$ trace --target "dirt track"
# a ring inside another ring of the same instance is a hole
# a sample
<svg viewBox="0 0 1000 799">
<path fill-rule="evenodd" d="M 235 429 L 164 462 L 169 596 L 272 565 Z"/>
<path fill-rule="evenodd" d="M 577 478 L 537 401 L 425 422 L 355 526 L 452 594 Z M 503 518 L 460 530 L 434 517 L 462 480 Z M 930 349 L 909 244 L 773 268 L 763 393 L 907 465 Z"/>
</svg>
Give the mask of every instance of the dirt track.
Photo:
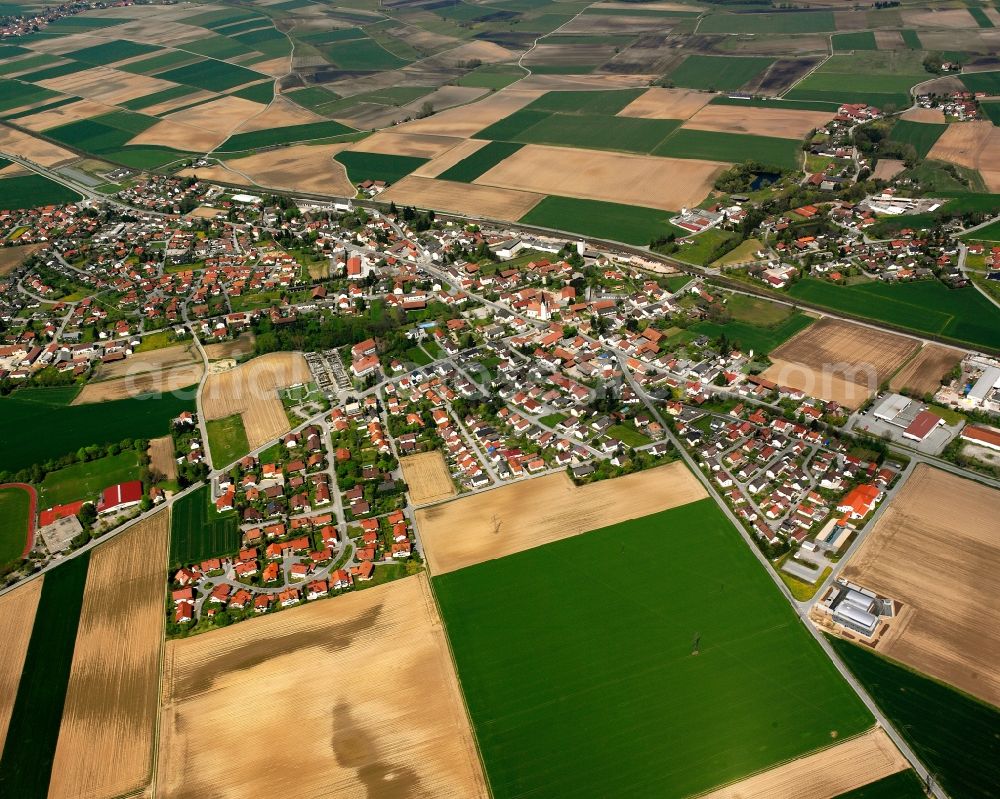
<svg viewBox="0 0 1000 799">
<path fill-rule="evenodd" d="M 702 499 L 708 494 L 681 461 L 649 470 L 578 487 L 563 472 L 520 482 L 416 511 L 416 521 L 432 573 L 440 574 L 558 540 Z"/>
<path fill-rule="evenodd" d="M 163 799 L 207 797 L 235 799 L 286 795 L 292 778 L 296 795 L 310 797 L 401 799 L 443 797 L 484 798 L 488 796 L 440 619 L 423 574 L 168 644 L 157 795 Z M 249 763 L 233 753 L 237 742 L 261 762 Z"/>
<path fill-rule="evenodd" d="M 1000 571 L 1000 542 L 996 534 L 1000 508 L 1000 491 L 920 464 L 843 571 L 844 577 L 904 603 L 910 610 L 901 630 L 892 630 L 878 647 L 880 652 L 993 704 L 1000 705 L 1000 606 L 996 601 L 996 576 Z"/>
</svg>

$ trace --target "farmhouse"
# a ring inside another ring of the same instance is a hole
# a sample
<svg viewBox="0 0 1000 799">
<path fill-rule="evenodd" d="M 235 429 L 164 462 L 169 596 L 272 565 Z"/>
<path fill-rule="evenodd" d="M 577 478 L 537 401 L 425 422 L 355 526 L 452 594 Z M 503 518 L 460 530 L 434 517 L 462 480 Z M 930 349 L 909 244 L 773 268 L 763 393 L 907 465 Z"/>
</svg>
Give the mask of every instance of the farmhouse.
<svg viewBox="0 0 1000 799">
<path fill-rule="evenodd" d="M 118 512 L 138 505 L 142 499 L 143 489 L 141 481 L 131 481 L 106 488 L 102 493 L 97 504 L 98 513 L 102 515 Z"/>
</svg>

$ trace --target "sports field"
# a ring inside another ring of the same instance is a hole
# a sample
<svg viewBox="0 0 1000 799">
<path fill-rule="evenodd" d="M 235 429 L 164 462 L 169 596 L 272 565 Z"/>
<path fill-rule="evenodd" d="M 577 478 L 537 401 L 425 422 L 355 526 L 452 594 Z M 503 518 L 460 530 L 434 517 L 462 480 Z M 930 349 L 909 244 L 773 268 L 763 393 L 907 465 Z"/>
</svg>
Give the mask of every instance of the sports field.
<svg viewBox="0 0 1000 799">
<path fill-rule="evenodd" d="M 31 509 L 31 496 L 25 488 L 14 486 L 0 488 L 0 567 L 15 561 L 20 561 L 25 545 Z"/>
<path fill-rule="evenodd" d="M 234 414 L 225 418 L 206 422 L 210 455 L 213 463 L 217 468 L 225 468 L 249 452 L 249 445 L 241 414 Z"/>
<path fill-rule="evenodd" d="M 42 509 L 48 508 L 58 504 L 65 504 L 80 500 L 94 501 L 103 489 L 121 482 L 139 479 L 138 454 L 135 450 L 129 449 L 112 456 L 108 456 L 92 461 L 79 463 L 48 473 L 41 484 L 39 502 Z"/>
<path fill-rule="evenodd" d="M 711 498 L 438 576 L 434 583 L 494 797 L 557 796 L 683 797 L 693 795 L 862 732 L 873 720 L 809 635 Z"/>
<path fill-rule="evenodd" d="M 1000 780 L 1000 711 L 854 644 L 838 638 L 830 638 L 831 643 L 842 659 L 868 691 L 880 708 L 893 723 L 949 795 L 966 799 L 994 799 Z"/>
<path fill-rule="evenodd" d="M 237 516 L 234 512 L 218 514 L 211 500 L 210 487 L 203 486 L 178 500 L 173 507 L 171 517 L 170 550 L 169 561 L 172 567 L 200 561 L 207 558 L 237 551 L 241 542 Z"/>
</svg>

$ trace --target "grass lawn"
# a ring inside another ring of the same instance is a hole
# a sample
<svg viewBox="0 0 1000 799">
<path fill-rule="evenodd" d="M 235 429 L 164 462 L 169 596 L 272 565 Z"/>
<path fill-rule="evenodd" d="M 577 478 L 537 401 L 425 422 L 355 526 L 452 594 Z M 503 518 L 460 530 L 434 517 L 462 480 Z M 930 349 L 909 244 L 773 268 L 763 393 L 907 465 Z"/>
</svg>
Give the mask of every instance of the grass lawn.
<svg viewBox="0 0 1000 799">
<path fill-rule="evenodd" d="M 781 168 L 793 170 L 798 169 L 802 158 L 799 140 L 754 135 L 686 129 L 679 129 L 660 143 L 651 153 L 655 155 L 679 158 L 689 158 L 740 163 L 751 160 Z"/>
<path fill-rule="evenodd" d="M 770 326 L 759 325 L 738 321 L 731 321 L 722 325 L 707 321 L 700 321 L 690 326 L 689 330 L 717 339 L 724 334 L 733 345 L 745 350 L 751 350 L 758 355 L 766 355 L 797 333 L 809 326 L 815 320 L 801 313 L 795 313 L 788 316 L 783 322 Z"/>
<path fill-rule="evenodd" d="M 308 123 L 277 128 L 273 128 L 236 134 L 228 138 L 218 149 L 222 152 L 242 151 L 262 147 L 334 137 L 355 132 L 351 128 L 334 121 Z"/>
<path fill-rule="evenodd" d="M 186 410 L 195 411 L 194 392 L 188 392 L 191 398 L 181 398 L 172 394 L 154 395 L 91 404 L 58 406 L 51 402 L 40 401 L 22 390 L 9 397 L 0 398 L 0 417 L 6 422 L 0 430 L 0 470 L 16 471 L 36 463 L 41 463 L 87 445 L 117 442 L 125 438 L 153 438 L 168 433 L 170 420 Z M 59 389 L 62 397 L 70 392 Z M 75 393 L 79 389 L 74 387 L 70 390 Z"/>
<path fill-rule="evenodd" d="M 171 517 L 170 567 L 198 562 L 207 558 L 238 552 L 241 538 L 236 512 L 218 513 L 212 503 L 210 487 L 206 485 L 183 497 L 174 504 Z"/>
<path fill-rule="evenodd" d="M 25 489 L 14 487 L 0 488 L 0 567 L 19 561 L 25 546 L 30 510 L 30 495 Z"/>
<path fill-rule="evenodd" d="M 838 286 L 812 278 L 806 277 L 790 286 L 787 294 L 826 307 L 889 323 L 920 333 L 930 333 L 987 349 L 1000 350 L 1000 311 L 974 288 L 949 289 L 936 280 L 892 285 L 880 282 L 854 286 Z"/>
<path fill-rule="evenodd" d="M 701 265 L 711 258 L 716 249 L 723 243 L 734 238 L 737 234 L 715 228 L 711 228 L 686 240 L 684 244 L 675 256 L 680 260 L 695 264 Z"/>
<path fill-rule="evenodd" d="M 135 350 L 136 353 L 140 353 L 158 350 L 170 346 L 175 343 L 172 331 L 162 330 L 157 332 L 142 336 L 141 342 Z"/>
<path fill-rule="evenodd" d="M 368 180 L 382 180 L 390 184 L 395 183 L 425 163 L 428 159 L 412 156 L 404 156 L 375 153 L 351 152 L 345 151 L 336 154 L 334 158 L 346 167 L 349 179 L 355 184 Z"/>
<path fill-rule="evenodd" d="M 869 692 L 876 703 L 896 727 L 949 795 L 974 799 L 996 796 L 996 786 L 1000 784 L 1000 710 L 872 652 L 837 638 L 830 638 L 831 643 L 842 659 Z"/>
<path fill-rule="evenodd" d="M 651 443 L 652 439 L 637 430 L 632 423 L 612 425 L 608 430 L 608 434 L 624 443 L 628 447 L 637 447 Z"/>
<path fill-rule="evenodd" d="M 724 266 L 733 263 L 738 263 L 752 260 L 755 252 L 764 248 L 763 243 L 758 239 L 752 238 L 744 241 L 732 250 L 713 263 L 713 266 Z"/>
<path fill-rule="evenodd" d="M 682 63 L 669 74 L 669 78 L 679 87 L 723 91 L 729 91 L 738 89 L 764 71 L 773 63 L 774 59 L 766 57 L 708 56 L 695 54 L 687 56 Z"/>
<path fill-rule="evenodd" d="M 217 469 L 226 467 L 245 455 L 249 452 L 249 445 L 241 414 L 235 414 L 223 419 L 207 421 L 206 425 L 210 452 L 213 465 Z"/>
<path fill-rule="evenodd" d="M 435 577 L 433 582 L 494 797 L 555 796 L 687 797 L 825 746 L 870 727 L 873 719 L 813 640 L 714 502 L 708 499 Z"/>
<path fill-rule="evenodd" d="M 96 460 L 72 465 L 47 474 L 40 486 L 39 503 L 41 510 L 59 504 L 65 504 L 80 500 L 94 500 L 103 489 L 118 483 L 139 479 L 138 452 L 130 449 L 113 456 L 107 456 Z"/>
<path fill-rule="evenodd" d="M 738 294 L 726 295 L 726 307 L 730 315 L 734 320 L 762 326 L 769 326 L 776 325 L 787 320 L 793 313 L 792 309 L 785 305 L 778 304 L 762 298 Z"/>
<path fill-rule="evenodd" d="M 672 214 L 667 211 L 620 204 L 558 196 L 553 195 L 545 198 L 518 221 L 524 224 L 568 231 L 580 235 L 612 240 L 640 246 L 649 244 L 651 240 L 661 235 L 672 234 L 681 235 L 685 232 L 670 224 L 668 220 Z"/>
<path fill-rule="evenodd" d="M 433 359 L 419 346 L 415 346 L 406 350 L 406 355 L 408 359 L 418 366 L 424 366 L 432 362 Z"/>
<path fill-rule="evenodd" d="M 12 797 L 45 797 L 47 793 L 71 668 L 89 562 L 89 552 L 67 561 L 45 575 L 34 623 L 0 761 L 0 795 Z"/>
<path fill-rule="evenodd" d="M 472 182 L 521 148 L 523 144 L 515 143 L 494 141 L 487 144 L 469 156 L 443 172 L 437 177 L 441 179 L 462 182 Z"/>
<path fill-rule="evenodd" d="M 553 413 L 539 418 L 539 422 L 543 425 L 550 427 L 555 427 L 559 424 L 567 419 L 569 415 L 565 413 Z"/>
<path fill-rule="evenodd" d="M 28 175 L 0 179 L 0 205 L 7 210 L 25 209 L 54 204 L 70 203 L 81 199 L 78 193 L 41 175 L 32 174 Z"/>
</svg>

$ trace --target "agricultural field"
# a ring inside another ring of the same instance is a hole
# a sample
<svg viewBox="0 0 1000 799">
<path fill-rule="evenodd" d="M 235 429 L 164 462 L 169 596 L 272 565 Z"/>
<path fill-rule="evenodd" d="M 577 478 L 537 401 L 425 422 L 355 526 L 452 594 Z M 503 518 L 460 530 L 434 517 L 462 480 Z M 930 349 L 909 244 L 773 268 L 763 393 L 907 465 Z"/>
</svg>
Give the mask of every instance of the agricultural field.
<svg viewBox="0 0 1000 799">
<path fill-rule="evenodd" d="M 488 143 L 438 175 L 441 179 L 460 182 L 472 182 L 519 150 L 523 145 L 516 143 L 494 141 Z"/>
<path fill-rule="evenodd" d="M 216 468 L 225 468 L 247 454 L 250 450 L 241 414 L 235 414 L 225 418 L 206 422 L 209 449 L 212 461 Z"/>
<path fill-rule="evenodd" d="M 20 680 L 43 583 L 43 575 L 24 584 L 0 597 L 0 634 L 4 643 L 4 656 L 0 661 L 0 752 L 5 745 L 6 735 Z"/>
<path fill-rule="evenodd" d="M 932 124 L 908 120 L 900 120 L 893 126 L 890 136 L 890 141 L 899 143 L 912 145 L 920 158 L 925 158 L 947 127 L 945 124 Z"/>
<path fill-rule="evenodd" d="M 23 487 L 15 486 L 0 487 L 0 567 L 20 561 L 25 548 L 28 535 L 34 529 L 32 494 Z"/>
<path fill-rule="evenodd" d="M 741 14 L 714 14 L 703 19 L 698 29 L 700 33 L 723 33 L 782 34 L 805 33 L 833 31 L 837 29 L 833 13 L 828 11 L 811 11 L 802 13 L 763 13 Z"/>
<path fill-rule="evenodd" d="M 899 619 L 879 641 L 878 652 L 995 705 L 1000 705 L 1000 665 L 994 655 L 1000 650 L 1000 613 L 990 599 L 992 576 L 1000 566 L 1000 546 L 992 533 L 1000 508 L 1000 491 L 920 464 L 843 571 L 844 577 L 903 603 L 904 607 Z"/>
<path fill-rule="evenodd" d="M 418 157 L 365 152 L 341 151 L 333 157 L 346 168 L 349 180 L 355 185 L 366 180 L 382 180 L 390 184 L 396 183 L 422 165 L 426 163 L 428 159 Z"/>
<path fill-rule="evenodd" d="M 93 550 L 87 576 L 74 655 L 48 794 L 51 799 L 99 799 L 127 794 L 145 787 L 151 775 L 155 726 L 159 699 L 160 653 L 163 634 L 164 571 L 170 535 L 169 512 L 165 508 Z"/>
<path fill-rule="evenodd" d="M 678 87 L 714 91 L 736 91 L 765 71 L 773 63 L 775 59 L 763 57 L 713 56 L 688 55 L 678 67 L 669 73 L 669 79 Z"/>
<path fill-rule="evenodd" d="M 714 103 L 705 106 L 684 123 L 684 130 L 701 130 L 791 139 L 801 142 L 810 132 L 825 125 L 833 116 L 833 112 L 826 110 L 763 107 L 754 105 L 746 107 Z"/>
<path fill-rule="evenodd" d="M 928 153 L 929 158 L 947 162 L 978 171 L 987 189 L 992 192 L 1000 192 L 1000 169 L 997 165 L 1000 161 L 1000 129 L 985 120 L 950 124 Z"/>
<path fill-rule="evenodd" d="M 715 338 L 725 335 L 731 345 L 746 351 L 752 350 L 754 355 L 765 356 L 813 323 L 813 319 L 801 313 L 795 312 L 787 315 L 785 319 L 771 325 L 757 324 L 735 320 L 720 324 L 708 321 L 701 321 L 691 326 L 689 330 Z"/>
<path fill-rule="evenodd" d="M 1000 311 L 973 288 L 949 289 L 936 280 L 894 285 L 879 282 L 847 286 L 838 286 L 806 276 L 787 290 L 791 296 L 828 308 L 883 322 L 920 333 L 940 336 L 954 341 L 992 350 L 1000 350 Z"/>
<path fill-rule="evenodd" d="M 830 643 L 919 757 L 933 773 L 936 781 L 950 796 L 971 799 L 987 799 L 996 795 L 996 787 L 1000 782 L 1000 746 L 996 731 L 1000 725 L 1000 711 L 869 650 L 834 637 Z M 910 794 L 894 793 L 878 796 L 902 797 Z"/>
<path fill-rule="evenodd" d="M 178 499 L 172 508 L 169 561 L 171 567 L 202 561 L 207 558 L 237 551 L 240 543 L 238 520 L 234 512 L 218 513 L 211 499 L 211 492 L 209 486 L 203 486 Z"/>
<path fill-rule="evenodd" d="M 114 484 L 139 479 L 138 453 L 131 448 L 114 455 L 110 455 L 96 460 L 79 463 L 48 473 L 40 486 L 39 504 L 43 509 L 80 500 L 95 500 L 103 489 Z"/>
<path fill-rule="evenodd" d="M 78 193 L 41 175 L 32 174 L 20 176 L 0 178 L 0 203 L 6 211 L 55 204 L 72 203 L 82 198 Z"/>
<path fill-rule="evenodd" d="M 960 362 L 965 353 L 960 350 L 926 342 L 915 357 L 903 366 L 891 379 L 890 388 L 895 391 L 905 388 L 919 396 L 929 393 L 933 394 L 940 387 L 942 378 L 955 366 Z"/>
<path fill-rule="evenodd" d="M 550 196 L 544 198 L 518 220 L 524 224 L 569 231 L 581 235 L 638 245 L 648 245 L 651 240 L 663 235 L 682 235 L 682 231 L 669 223 L 670 214 L 662 210 L 560 196 Z"/>
<path fill-rule="evenodd" d="M 174 455 L 174 448 L 172 436 L 167 436 L 150 439 L 148 451 L 150 459 L 150 472 L 157 472 L 169 481 L 175 480 L 177 476 L 177 465 Z"/>
<path fill-rule="evenodd" d="M 577 487 L 564 472 L 514 484 L 417 511 L 415 519 L 425 548 L 425 555 L 432 572 L 438 575 L 616 523 L 692 502 L 705 496 L 705 490 L 682 462 L 676 462 L 648 470 Z"/>
<path fill-rule="evenodd" d="M 712 500 L 705 499 L 434 577 L 434 585 L 494 797 L 575 795 L 690 796 L 826 747 L 870 729 L 873 720 L 802 625 Z M 503 606 L 503 624 L 486 623 Z M 761 679 L 760 675 L 781 672 L 782 680 Z M 651 556 L 667 547 L 670 558 Z"/>
<path fill-rule="evenodd" d="M 165 697 L 159 739 L 158 795 L 166 799 L 197 794 L 222 798 L 275 795 L 287 788 L 288 773 L 282 764 L 294 769 L 297 788 L 310 797 L 377 796 L 451 796 L 484 799 L 488 796 L 441 623 L 425 575 L 417 575 L 336 598 L 167 644 L 164 681 Z M 269 768 L 234 769 L 231 758 L 220 756 L 219 730 L 244 712 L 248 696 L 268 696 L 255 710 L 255 730 L 267 739 Z M 420 701 L 414 701 L 414 690 L 386 690 L 387 682 L 419 688 Z M 316 730 L 318 734 L 288 735 L 290 729 Z M 342 675 L 342 679 L 316 679 L 317 674 Z"/>
<path fill-rule="evenodd" d="M 802 155 L 798 140 L 768 136 L 746 135 L 716 131 L 691 129 L 683 127 L 665 139 L 652 151 L 653 155 L 680 158 L 700 159 L 708 161 L 736 163 L 751 160 L 782 169 L 794 170 L 801 167 Z"/>
<path fill-rule="evenodd" d="M 919 341 L 887 332 L 824 317 L 772 352 L 770 356 L 772 364 L 762 376 L 781 385 L 797 388 L 814 397 L 835 401 L 848 408 L 857 408 L 866 400 L 919 349 Z"/>
<path fill-rule="evenodd" d="M 836 54 L 794 87 L 786 96 L 793 100 L 814 100 L 830 102 L 864 102 L 886 110 L 890 106 L 901 110 L 911 104 L 909 91 L 912 86 L 927 79 L 928 75 L 922 67 L 920 53 L 906 50 L 894 51 L 857 51 L 852 54 Z"/>
<path fill-rule="evenodd" d="M 237 133 L 230 137 L 218 147 L 219 152 L 238 152 L 282 144 L 289 144 L 336 137 L 355 132 L 351 128 L 336 122 L 330 121 L 309 123 Z"/>
<path fill-rule="evenodd" d="M 436 450 L 400 458 L 400 464 L 410 497 L 410 502 L 414 505 L 422 505 L 446 499 L 455 495 L 455 487 L 441 452 Z"/>
<path fill-rule="evenodd" d="M 310 372 L 302 355 L 295 353 L 271 353 L 253 359 L 231 370 L 210 374 L 204 384 L 201 400 L 206 420 L 224 419 L 235 414 L 242 414 L 249 449 L 255 449 L 286 432 L 291 427 L 276 390 L 310 381 Z"/>
<path fill-rule="evenodd" d="M 922 781 L 912 769 L 896 772 L 896 773 L 865 786 L 839 795 L 834 799 L 925 799 L 926 795 Z"/>
<path fill-rule="evenodd" d="M 75 406 L 49 403 L 39 394 L 27 394 L 22 390 L 9 397 L 0 398 L 0 413 L 6 422 L 0 433 L 0 470 L 16 471 L 37 462 L 43 462 L 88 445 L 114 443 L 126 438 L 154 438 L 168 433 L 170 422 L 184 411 L 195 411 L 194 400 L 168 394 Z"/>
<path fill-rule="evenodd" d="M 43 580 L 30 638 L 0 760 L 0 796 L 39 797 L 47 794 L 73 658 L 90 552 L 72 558 L 46 574 Z"/>
</svg>

